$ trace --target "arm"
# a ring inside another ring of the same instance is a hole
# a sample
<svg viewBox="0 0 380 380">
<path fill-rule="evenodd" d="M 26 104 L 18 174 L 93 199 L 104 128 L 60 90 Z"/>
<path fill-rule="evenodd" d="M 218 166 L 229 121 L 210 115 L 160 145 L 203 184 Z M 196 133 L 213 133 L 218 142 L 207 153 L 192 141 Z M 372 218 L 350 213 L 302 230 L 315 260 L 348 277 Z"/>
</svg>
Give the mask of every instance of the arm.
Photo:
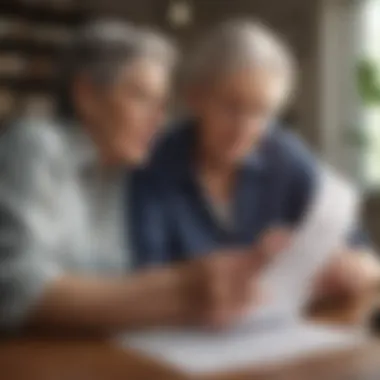
<svg viewBox="0 0 380 380">
<path fill-rule="evenodd" d="M 174 325 L 186 323 L 187 311 L 184 272 L 181 268 L 174 267 L 137 274 L 129 277 L 111 278 L 95 278 L 64 275 L 47 285 L 41 297 L 31 311 L 27 320 L 29 325 L 40 327 L 56 327 L 101 332 L 111 332 L 116 330 L 157 325 Z"/>
<path fill-rule="evenodd" d="M 252 279 L 273 257 L 275 253 L 263 246 L 259 251 L 249 250 L 241 251 L 229 250 L 214 253 L 207 257 L 184 264 L 137 273 L 127 279 L 123 277 L 106 279 L 64 276 L 49 285 L 37 305 L 32 311 L 28 320 L 31 325 L 66 328 L 107 332 L 121 329 L 162 325 L 198 324 L 219 327 L 233 323 L 255 304 L 262 301 L 257 288 L 252 283 Z"/>
</svg>

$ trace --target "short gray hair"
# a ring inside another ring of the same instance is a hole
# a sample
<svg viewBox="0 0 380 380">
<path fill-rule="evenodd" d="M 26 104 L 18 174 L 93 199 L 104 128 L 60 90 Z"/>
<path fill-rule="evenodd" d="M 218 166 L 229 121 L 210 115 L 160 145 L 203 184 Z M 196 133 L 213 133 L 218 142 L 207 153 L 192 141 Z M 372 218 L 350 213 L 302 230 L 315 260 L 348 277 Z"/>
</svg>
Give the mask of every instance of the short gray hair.
<svg viewBox="0 0 380 380">
<path fill-rule="evenodd" d="M 88 24 L 78 30 L 73 37 L 64 53 L 62 61 L 63 66 L 60 75 L 60 98 L 59 110 L 62 116 L 72 117 L 74 110 L 71 101 L 71 92 L 73 82 L 79 74 L 86 73 L 96 84 L 105 86 L 111 84 L 117 77 L 123 67 L 140 59 L 147 59 L 155 61 L 170 68 L 176 63 L 176 49 L 167 38 L 153 31 L 145 29 L 120 21 L 97 21 Z"/>
<path fill-rule="evenodd" d="M 260 22 L 248 20 L 234 20 L 223 23 L 206 35 L 195 49 L 189 59 L 183 73 L 183 84 L 186 86 L 205 84 L 221 75 L 227 71 L 243 65 L 253 65 L 265 68 L 274 72 L 282 77 L 286 83 L 286 91 L 290 91 L 294 87 L 295 71 L 295 62 L 290 50 L 284 41 L 271 30 Z"/>
</svg>

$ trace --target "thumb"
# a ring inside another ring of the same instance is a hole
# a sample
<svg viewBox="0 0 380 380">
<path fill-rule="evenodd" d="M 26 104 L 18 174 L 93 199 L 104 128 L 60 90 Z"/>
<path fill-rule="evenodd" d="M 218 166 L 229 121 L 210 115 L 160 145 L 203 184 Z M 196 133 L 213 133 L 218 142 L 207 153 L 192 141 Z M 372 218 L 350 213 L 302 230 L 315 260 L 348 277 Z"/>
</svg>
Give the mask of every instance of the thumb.
<svg viewBox="0 0 380 380">
<path fill-rule="evenodd" d="M 276 227 L 269 230 L 263 234 L 259 241 L 250 251 L 250 266 L 253 271 L 259 271 L 266 267 L 276 256 L 289 247 L 292 241 L 293 234 L 289 228 L 280 227 Z"/>
<path fill-rule="evenodd" d="M 274 227 L 265 232 L 260 239 L 259 244 L 260 249 L 267 253 L 265 254 L 274 255 L 284 250 L 290 246 L 292 240 L 293 234 L 291 229 L 286 227 Z"/>
</svg>

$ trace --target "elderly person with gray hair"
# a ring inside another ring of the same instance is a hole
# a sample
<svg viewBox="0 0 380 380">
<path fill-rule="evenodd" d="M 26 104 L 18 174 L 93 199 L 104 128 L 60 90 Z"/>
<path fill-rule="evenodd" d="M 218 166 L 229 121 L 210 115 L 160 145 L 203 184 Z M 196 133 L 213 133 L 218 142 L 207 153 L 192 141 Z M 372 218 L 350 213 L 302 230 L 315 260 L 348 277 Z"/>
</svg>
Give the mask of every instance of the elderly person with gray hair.
<svg viewBox="0 0 380 380">
<path fill-rule="evenodd" d="M 141 231 L 137 245 L 142 265 L 148 262 L 155 265 L 170 261 L 181 261 L 207 254 L 222 247 L 243 247 L 255 244 L 266 231 L 272 231 L 271 246 L 283 240 L 300 222 L 312 198 L 318 179 L 318 164 L 306 147 L 291 133 L 283 129 L 277 118 L 292 94 L 296 71 L 293 57 L 284 43 L 271 30 L 256 22 L 233 21 L 222 24 L 205 37 L 189 59 L 184 78 L 184 93 L 190 116 L 171 130 L 158 146 L 151 163 L 140 179 L 142 189 L 145 180 L 154 184 L 157 202 L 147 202 L 148 194 L 141 191 L 136 196 L 136 206 L 141 211 L 136 226 Z M 367 253 L 367 244 L 361 232 L 353 231 L 352 236 L 348 236 L 345 252 L 339 252 L 326 270 L 316 288 L 317 295 L 347 293 L 351 295 L 359 293 L 379 280 L 379 264 L 373 255 Z"/>
<path fill-rule="evenodd" d="M 92 330 L 98 332 L 160 324 L 214 323 L 222 320 L 225 310 L 236 312 L 239 300 L 247 293 L 250 275 L 258 266 L 257 258 L 247 249 L 242 255 L 216 254 L 206 259 L 131 274 L 133 246 L 131 239 L 136 232 L 134 226 L 135 204 L 130 204 L 130 172 L 146 160 L 151 142 L 163 117 L 174 51 L 166 40 L 156 34 L 121 23 L 102 22 L 89 25 L 79 30 L 64 57 L 64 69 L 61 73 L 62 95 L 57 120 L 24 120 L 9 124 L 1 137 L 0 148 L 0 329 L 27 327 Z M 229 300 L 221 299 L 214 291 L 221 284 L 239 294 L 232 308 Z"/>
</svg>

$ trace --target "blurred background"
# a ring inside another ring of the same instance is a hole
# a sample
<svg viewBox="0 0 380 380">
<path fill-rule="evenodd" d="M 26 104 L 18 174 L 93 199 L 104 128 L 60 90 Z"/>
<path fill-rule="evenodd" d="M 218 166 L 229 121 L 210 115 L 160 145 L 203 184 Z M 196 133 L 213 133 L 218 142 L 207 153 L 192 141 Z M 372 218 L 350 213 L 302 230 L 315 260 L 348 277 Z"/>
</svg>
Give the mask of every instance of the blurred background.
<svg viewBox="0 0 380 380">
<path fill-rule="evenodd" d="M 283 118 L 296 130 L 323 159 L 348 175 L 363 189 L 366 198 L 364 219 L 375 243 L 380 247 L 380 0 L 134 0 L 0 0 L 0 121 L 16 115 L 41 116 L 54 114 L 55 104 L 55 85 L 57 62 L 61 48 L 69 38 L 75 27 L 88 20 L 102 18 L 118 18 L 155 27 L 171 35 L 184 51 L 206 29 L 216 23 L 233 17 L 256 18 L 263 20 L 283 35 L 292 47 L 299 63 L 299 78 L 298 93 Z"/>
</svg>

